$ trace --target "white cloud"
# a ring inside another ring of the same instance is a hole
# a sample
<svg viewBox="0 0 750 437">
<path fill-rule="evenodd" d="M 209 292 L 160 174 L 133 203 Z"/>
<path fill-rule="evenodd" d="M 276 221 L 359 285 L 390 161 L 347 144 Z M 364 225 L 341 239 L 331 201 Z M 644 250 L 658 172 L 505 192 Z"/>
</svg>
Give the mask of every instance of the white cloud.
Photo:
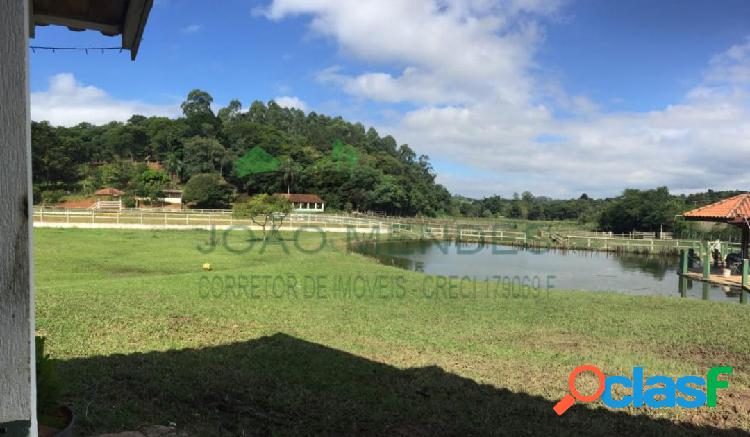
<svg viewBox="0 0 750 437">
<path fill-rule="evenodd" d="M 273 99 L 279 106 L 287 108 L 292 108 L 299 109 L 303 111 L 307 111 L 307 104 L 303 101 L 297 97 L 291 96 L 280 96 Z"/>
<path fill-rule="evenodd" d="M 449 103 L 457 101 L 474 101 L 487 95 L 489 90 L 495 97 L 508 101 L 522 102 L 528 99 L 530 83 L 523 72 L 532 65 L 531 55 L 538 36 L 537 27 L 523 17 L 531 11 L 552 11 L 556 2 L 519 1 L 503 2 L 505 8 L 502 13 L 495 2 L 484 0 L 460 0 L 449 2 L 426 0 L 401 1 L 361 0 L 354 2 L 342 2 L 334 0 L 275 0 L 266 11 L 266 17 L 277 20 L 289 15 L 306 14 L 314 15 L 310 27 L 319 34 L 336 39 L 347 54 L 369 61 L 403 64 L 406 68 L 397 76 L 381 72 L 373 72 L 351 77 L 336 71 L 323 72 L 322 78 L 339 82 L 351 93 L 383 101 L 415 101 L 433 103 Z"/>
<path fill-rule="evenodd" d="M 545 39 L 538 19 L 557 13 L 558 2 L 535 0 L 502 1 L 498 0 L 360 0 L 352 3 L 333 0 L 273 0 L 264 13 L 272 21 L 298 15 L 311 16 L 310 31 L 336 42 L 344 55 L 359 59 L 371 68 L 362 74 L 349 75 L 343 67 L 335 66 L 318 73 L 318 81 L 336 85 L 352 96 L 387 103 L 407 102 L 417 106 L 392 124 L 378 127 L 421 152 L 499 176 L 494 179 L 457 172 L 443 174 L 440 178 L 450 189 L 475 194 L 510 193 L 527 189 L 548 195 L 615 194 L 624 188 L 666 185 L 677 191 L 717 188 L 750 188 L 750 173 L 736 163 L 750 161 L 750 38 L 707 61 L 704 80 L 674 104 L 653 112 L 603 112 L 599 104 L 585 96 L 569 95 L 554 81 L 540 76 L 535 64 L 535 50 Z"/>
<path fill-rule="evenodd" d="M 88 122 L 94 124 L 102 124 L 112 121 L 125 121 L 135 114 L 139 114 L 147 116 L 157 115 L 174 117 L 179 114 L 179 105 L 157 105 L 149 104 L 138 101 L 118 100 L 113 98 L 104 91 L 96 87 L 79 83 L 71 73 L 61 73 L 51 77 L 47 91 L 31 92 L 31 118 L 36 121 L 49 121 L 52 125 L 72 126 L 82 122 Z"/>
<path fill-rule="evenodd" d="M 711 68 L 707 77 L 708 81 L 719 82 L 727 82 L 733 84 L 750 84 L 750 37 L 748 37 L 744 43 L 735 45 L 724 52 L 714 57 L 710 62 Z"/>
<path fill-rule="evenodd" d="M 192 24 L 186 26 L 181 29 L 182 32 L 188 34 L 200 32 L 202 29 L 203 31 L 203 26 L 199 24 Z"/>
</svg>

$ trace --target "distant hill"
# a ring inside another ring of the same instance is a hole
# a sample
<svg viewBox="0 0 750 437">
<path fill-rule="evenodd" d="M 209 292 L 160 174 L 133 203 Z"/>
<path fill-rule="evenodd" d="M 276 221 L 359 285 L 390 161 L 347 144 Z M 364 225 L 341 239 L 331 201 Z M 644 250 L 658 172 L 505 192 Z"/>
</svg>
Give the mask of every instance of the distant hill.
<svg viewBox="0 0 750 437">
<path fill-rule="evenodd" d="M 32 127 L 34 182 L 37 192 L 70 191 L 85 193 L 106 185 L 125 190 L 132 194 L 148 192 L 161 180 L 153 175 L 144 177 L 145 168 L 130 163 L 160 162 L 173 184 L 185 184 L 194 174 L 218 172 L 241 194 L 291 192 L 319 194 L 327 203 L 329 208 L 344 210 L 368 210 L 403 215 L 436 215 L 447 211 L 451 201 L 450 193 L 435 181 L 435 176 L 427 156 L 417 154 L 406 144 L 399 145 L 391 135 L 381 136 L 375 129 L 333 117 L 281 107 L 272 101 L 266 104 L 255 100 L 245 112 L 236 99 L 215 114 L 211 109 L 212 97 L 204 91 L 194 89 L 182 105 L 183 117 L 175 119 L 134 115 L 126 123 L 114 122 L 100 126 L 83 123 L 73 127 L 54 127 L 45 122 L 33 122 Z M 259 155 L 265 162 L 253 165 Z"/>
</svg>

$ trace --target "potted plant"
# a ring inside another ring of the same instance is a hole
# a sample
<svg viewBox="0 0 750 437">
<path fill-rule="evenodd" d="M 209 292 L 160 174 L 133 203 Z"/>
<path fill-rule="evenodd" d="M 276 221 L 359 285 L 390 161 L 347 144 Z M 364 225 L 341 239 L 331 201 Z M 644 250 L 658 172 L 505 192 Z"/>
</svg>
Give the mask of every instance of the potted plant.
<svg viewBox="0 0 750 437">
<path fill-rule="evenodd" d="M 36 364 L 37 405 L 38 433 L 39 437 L 71 437 L 75 417 L 72 411 L 66 406 L 61 406 L 59 402 L 60 380 L 56 372 L 54 363 L 45 352 L 45 336 L 35 336 Z"/>
</svg>

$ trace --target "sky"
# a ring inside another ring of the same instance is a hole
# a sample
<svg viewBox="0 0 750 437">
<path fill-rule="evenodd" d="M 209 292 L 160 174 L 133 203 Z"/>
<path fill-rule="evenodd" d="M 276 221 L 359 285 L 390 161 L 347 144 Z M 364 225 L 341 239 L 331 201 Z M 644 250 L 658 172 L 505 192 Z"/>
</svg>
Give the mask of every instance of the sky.
<svg viewBox="0 0 750 437">
<path fill-rule="evenodd" d="M 155 0 L 136 62 L 130 62 L 128 52 L 54 52 L 37 50 L 30 53 L 32 119 L 70 126 L 85 121 L 97 124 L 128 119 L 132 114 L 180 116 L 179 105 L 191 89 L 200 88 L 212 94 L 217 110 L 236 97 L 246 108 L 255 100 L 274 100 L 281 105 L 362 122 L 430 157 L 440 182 L 453 193 L 477 197 L 526 191 L 557 198 L 618 195 L 624 188 L 651 188 L 665 185 L 677 194 L 712 189 L 750 189 L 750 172 L 739 163 L 750 163 L 750 2 L 743 0 L 696 1 L 692 0 L 628 1 L 571 0 L 271 0 L 241 1 Z M 31 45 L 66 47 L 112 47 L 120 41 L 92 31 L 72 32 L 60 27 L 38 27 Z"/>
</svg>

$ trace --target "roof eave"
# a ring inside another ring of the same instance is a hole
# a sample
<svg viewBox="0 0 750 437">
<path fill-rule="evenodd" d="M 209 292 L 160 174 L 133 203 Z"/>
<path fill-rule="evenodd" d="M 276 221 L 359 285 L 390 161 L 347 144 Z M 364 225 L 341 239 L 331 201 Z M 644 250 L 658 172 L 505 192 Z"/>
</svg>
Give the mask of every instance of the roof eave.
<svg viewBox="0 0 750 437">
<path fill-rule="evenodd" d="M 687 221 L 703 221 L 708 222 L 727 223 L 734 219 L 725 217 L 721 217 L 699 216 L 688 216 L 682 215 L 683 219 Z"/>
<path fill-rule="evenodd" d="M 130 50 L 131 54 L 131 60 L 135 61 L 140 44 L 149 14 L 153 4 L 153 0 L 130 0 L 122 32 L 122 47 Z"/>
<path fill-rule="evenodd" d="M 34 9 L 34 0 L 29 0 L 29 32 L 32 39 L 35 35 L 35 26 L 58 25 L 67 27 L 71 30 L 96 30 L 107 36 L 114 36 L 121 34 L 121 47 L 130 51 L 132 61 L 136 59 L 142 37 L 150 11 L 153 5 L 153 0 L 128 0 L 127 9 L 121 22 L 98 16 L 74 16 L 63 10 L 56 10 L 50 11 L 42 10 L 37 13 Z"/>
</svg>

